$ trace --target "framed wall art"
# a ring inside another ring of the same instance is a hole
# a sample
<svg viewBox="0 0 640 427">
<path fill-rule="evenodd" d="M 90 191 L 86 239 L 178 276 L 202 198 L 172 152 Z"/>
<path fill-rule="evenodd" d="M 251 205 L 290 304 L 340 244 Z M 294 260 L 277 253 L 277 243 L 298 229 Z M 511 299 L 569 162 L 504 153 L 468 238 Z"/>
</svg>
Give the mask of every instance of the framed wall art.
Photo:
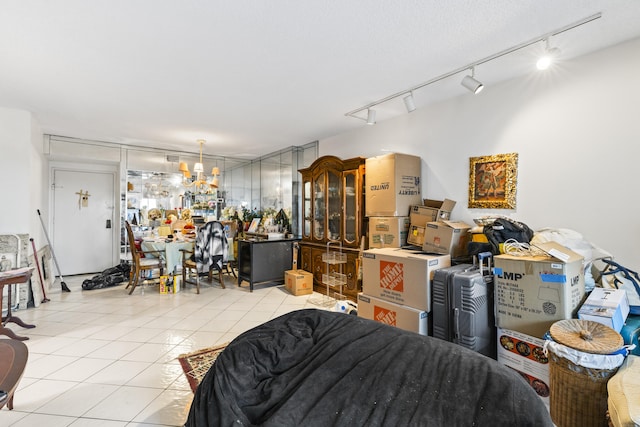
<svg viewBox="0 0 640 427">
<path fill-rule="evenodd" d="M 518 153 L 508 153 L 495 155 L 470 158 L 469 185 L 469 193 L 468 208 L 516 209 L 516 194 Z"/>
</svg>

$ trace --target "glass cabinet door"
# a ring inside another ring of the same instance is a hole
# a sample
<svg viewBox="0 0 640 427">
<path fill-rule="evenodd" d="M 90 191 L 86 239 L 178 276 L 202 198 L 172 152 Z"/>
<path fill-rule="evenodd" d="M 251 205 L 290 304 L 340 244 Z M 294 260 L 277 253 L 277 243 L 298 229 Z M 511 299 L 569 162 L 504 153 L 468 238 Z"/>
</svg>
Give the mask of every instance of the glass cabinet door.
<svg viewBox="0 0 640 427">
<path fill-rule="evenodd" d="M 341 189 L 342 183 L 342 176 L 341 172 L 329 170 L 327 175 L 328 179 L 328 237 L 332 240 L 341 240 L 342 197 L 342 193 Z"/>
<path fill-rule="evenodd" d="M 303 196 L 303 237 L 309 237 L 311 232 L 312 215 L 311 194 L 311 181 L 304 181 Z"/>
<path fill-rule="evenodd" d="M 321 174 L 314 177 L 314 205 L 313 209 L 314 219 L 314 224 L 313 235 L 315 239 L 320 240 L 324 239 L 325 233 L 325 216 L 326 212 L 325 199 L 325 174 Z"/>
<path fill-rule="evenodd" d="M 356 192 L 357 180 L 356 171 L 349 171 L 344 173 L 344 237 L 345 243 L 352 243 L 356 242 L 358 230 L 357 229 L 357 222 L 356 218 L 357 212 L 357 205 Z"/>
</svg>

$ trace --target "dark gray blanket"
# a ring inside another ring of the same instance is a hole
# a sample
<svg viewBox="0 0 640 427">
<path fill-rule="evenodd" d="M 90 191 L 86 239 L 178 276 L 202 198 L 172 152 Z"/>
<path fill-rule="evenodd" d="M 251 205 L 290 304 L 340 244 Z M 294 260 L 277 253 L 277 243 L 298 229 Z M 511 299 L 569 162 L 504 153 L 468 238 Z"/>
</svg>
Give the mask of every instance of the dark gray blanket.
<svg viewBox="0 0 640 427">
<path fill-rule="evenodd" d="M 319 310 L 300 310 L 282 316 L 246 332 L 230 343 L 207 374 L 195 393 L 186 426 L 228 426 L 233 425 L 300 426 L 553 426 L 547 410 L 531 387 L 516 373 L 491 359 L 456 345 L 353 316 Z"/>
</svg>

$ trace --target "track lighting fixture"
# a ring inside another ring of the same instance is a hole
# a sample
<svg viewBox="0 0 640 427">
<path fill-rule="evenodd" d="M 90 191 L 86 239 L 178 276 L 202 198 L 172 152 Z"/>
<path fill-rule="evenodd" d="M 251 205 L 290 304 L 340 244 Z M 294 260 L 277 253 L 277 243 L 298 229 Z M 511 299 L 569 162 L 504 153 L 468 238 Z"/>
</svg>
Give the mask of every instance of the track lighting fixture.
<svg viewBox="0 0 640 427">
<path fill-rule="evenodd" d="M 404 103 L 406 108 L 409 113 L 414 111 L 416 108 L 412 92 L 411 92 L 403 98 Z"/>
<path fill-rule="evenodd" d="M 373 125 L 376 124 L 376 111 L 372 109 L 368 109 L 367 115 L 367 119 L 366 123 L 369 125 Z"/>
<path fill-rule="evenodd" d="M 471 70 L 471 74 L 464 77 L 461 83 L 464 87 L 476 94 L 480 92 L 484 87 L 482 83 L 476 79 L 474 75 L 475 67 L 522 49 L 542 41 L 546 42 L 546 52 L 551 59 L 560 52 L 558 48 L 549 48 L 549 38 L 573 29 L 598 19 L 602 17 L 602 13 L 600 12 L 578 21 L 501 51 L 431 79 L 427 81 L 383 98 L 346 113 L 344 115 L 362 120 L 371 125 L 376 123 L 376 111 L 371 108 L 402 96 L 408 113 L 415 110 L 415 105 L 413 97 L 413 92 L 419 89 L 469 70 Z M 363 118 L 361 113 L 367 110 L 367 119 Z M 548 61 L 547 67 L 552 62 Z"/>
<path fill-rule="evenodd" d="M 471 67 L 471 75 L 465 76 L 461 82 L 462 86 L 463 86 L 475 94 L 477 94 L 482 91 L 484 87 L 482 83 L 475 79 L 475 67 Z"/>
<path fill-rule="evenodd" d="M 543 55 L 538 60 L 536 64 L 537 69 L 541 70 L 545 70 L 549 68 L 549 67 L 560 54 L 560 49 L 556 47 L 550 48 L 549 38 L 545 38 L 545 50 Z"/>
</svg>

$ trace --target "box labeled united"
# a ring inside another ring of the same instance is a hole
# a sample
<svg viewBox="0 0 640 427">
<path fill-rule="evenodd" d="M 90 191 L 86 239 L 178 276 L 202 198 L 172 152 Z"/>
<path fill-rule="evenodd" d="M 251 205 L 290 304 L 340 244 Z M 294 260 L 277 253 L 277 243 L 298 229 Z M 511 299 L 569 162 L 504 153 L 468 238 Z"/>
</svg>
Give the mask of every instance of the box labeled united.
<svg viewBox="0 0 640 427">
<path fill-rule="evenodd" d="M 397 304 L 364 294 L 365 293 L 358 293 L 358 316 L 364 318 L 372 320 L 402 329 L 414 332 L 423 335 L 429 335 L 429 317 L 426 311 L 402 305 Z"/>
<path fill-rule="evenodd" d="M 417 156 L 395 153 L 383 155 L 366 159 L 365 164 L 366 171 L 365 210 L 366 216 L 409 216 L 410 205 L 421 204 L 421 158 Z"/>
<path fill-rule="evenodd" d="M 431 308 L 431 283 L 435 269 L 451 266 L 451 257 L 447 255 L 431 255 L 404 249 L 384 248 L 382 249 L 370 249 L 363 252 L 363 293 L 367 295 L 382 299 L 391 302 L 430 312 Z"/>
<path fill-rule="evenodd" d="M 369 217 L 369 248 L 375 248 L 392 247 L 397 248 L 407 245 L 407 236 L 409 228 L 409 216 L 402 217 Z"/>
<path fill-rule="evenodd" d="M 496 316 L 496 326 L 524 333 L 536 337 L 542 337 L 555 321 L 574 318 L 585 294 L 584 275 L 582 265 L 583 257 L 567 248 L 555 242 L 537 243 L 536 247 L 542 250 L 541 254 L 521 256 L 503 254 L 494 257 L 494 273 Z"/>
</svg>

